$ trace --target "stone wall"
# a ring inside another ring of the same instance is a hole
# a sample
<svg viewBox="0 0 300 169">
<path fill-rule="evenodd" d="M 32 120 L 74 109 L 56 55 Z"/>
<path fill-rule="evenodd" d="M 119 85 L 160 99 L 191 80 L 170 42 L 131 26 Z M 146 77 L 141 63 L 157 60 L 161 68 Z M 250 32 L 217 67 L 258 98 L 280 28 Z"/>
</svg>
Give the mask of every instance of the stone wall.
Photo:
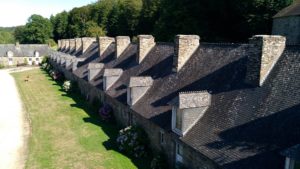
<svg viewBox="0 0 300 169">
<path fill-rule="evenodd" d="M 37 58 L 35 57 L 16 57 L 12 57 L 12 65 L 9 65 L 9 58 L 7 57 L 0 57 L 0 64 L 6 67 L 9 66 L 17 66 L 19 64 L 24 64 L 26 63 L 28 65 L 38 65 L 43 59 L 43 57 L 38 57 L 38 61 L 36 60 Z M 31 58 L 31 62 L 30 59 L 30 58 Z"/>
</svg>

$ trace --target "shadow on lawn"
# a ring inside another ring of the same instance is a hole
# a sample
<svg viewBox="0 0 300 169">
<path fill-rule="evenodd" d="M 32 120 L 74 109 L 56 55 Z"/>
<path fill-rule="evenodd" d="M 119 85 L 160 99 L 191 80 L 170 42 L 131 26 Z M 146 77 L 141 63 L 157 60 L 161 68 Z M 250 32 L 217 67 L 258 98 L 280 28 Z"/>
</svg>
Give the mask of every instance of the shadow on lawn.
<svg viewBox="0 0 300 169">
<path fill-rule="evenodd" d="M 142 169 L 150 169 L 150 163 L 151 159 L 150 157 L 146 158 L 142 158 L 138 159 L 136 158 L 123 153 L 118 150 L 118 146 L 116 142 L 117 135 L 120 128 L 115 122 L 106 122 L 101 120 L 97 112 L 98 112 L 99 106 L 97 106 L 89 104 L 79 92 L 73 93 L 65 93 L 63 89 L 59 89 L 59 91 L 64 92 L 62 95 L 63 96 L 72 98 L 75 102 L 75 104 L 71 104 L 70 106 L 79 108 L 85 111 L 89 117 L 87 117 L 83 118 L 83 121 L 87 123 L 91 123 L 100 127 L 105 133 L 109 138 L 108 140 L 102 143 L 104 147 L 108 150 L 116 151 L 117 152 L 123 154 L 123 155 L 128 157 L 134 163 L 137 168 Z M 57 82 L 53 81 L 49 75 L 45 72 L 43 72 L 49 79 L 47 80 L 54 82 L 52 85 L 59 86 L 61 86 L 63 82 Z"/>
</svg>

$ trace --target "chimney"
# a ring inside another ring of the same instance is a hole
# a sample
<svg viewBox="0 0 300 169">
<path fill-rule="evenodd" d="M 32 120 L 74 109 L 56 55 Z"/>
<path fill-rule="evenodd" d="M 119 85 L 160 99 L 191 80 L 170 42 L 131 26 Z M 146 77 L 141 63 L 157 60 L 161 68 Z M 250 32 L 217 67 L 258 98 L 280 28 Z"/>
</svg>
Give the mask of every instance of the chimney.
<svg viewBox="0 0 300 169">
<path fill-rule="evenodd" d="M 75 49 L 75 39 L 70 39 L 69 42 L 70 43 L 69 45 L 70 47 L 69 46 L 70 51 L 74 51 Z"/>
<path fill-rule="evenodd" d="M 103 54 L 112 43 L 115 42 L 115 39 L 110 37 L 100 37 L 98 38 L 99 48 L 99 55 L 100 59 Z"/>
<path fill-rule="evenodd" d="M 116 58 L 119 58 L 120 56 L 126 49 L 130 44 L 131 43 L 130 41 L 130 37 L 128 36 L 117 36 L 116 39 L 116 52 L 115 54 Z"/>
<path fill-rule="evenodd" d="M 69 51 L 70 47 L 70 41 L 71 40 L 67 39 L 65 41 L 65 50 Z"/>
<path fill-rule="evenodd" d="M 68 68 L 72 65 L 72 57 L 68 56 L 67 58 L 66 56 L 66 62 L 65 67 Z"/>
<path fill-rule="evenodd" d="M 90 46 L 91 45 L 95 42 L 97 42 L 96 38 L 88 37 L 83 37 L 82 40 L 82 54 L 86 52 L 86 51 Z"/>
<path fill-rule="evenodd" d="M 102 63 L 89 63 L 88 68 L 88 80 L 90 81 L 96 77 L 101 71 L 104 67 L 104 64 Z"/>
<path fill-rule="evenodd" d="M 78 63 L 81 62 L 85 61 L 85 58 L 73 58 L 72 61 L 72 71 L 73 71 L 77 70 L 78 66 Z"/>
<path fill-rule="evenodd" d="M 153 83 L 153 79 L 152 78 L 148 76 L 144 77 L 138 76 L 140 77 L 131 77 L 130 79 L 129 86 L 127 89 L 127 103 L 128 105 L 133 106 L 137 101 L 143 97 L 150 88 L 151 87 Z"/>
<path fill-rule="evenodd" d="M 16 49 L 17 48 L 20 48 L 20 43 L 17 41 L 15 44 Z"/>
<path fill-rule="evenodd" d="M 123 70 L 121 69 L 105 69 L 104 71 L 103 86 L 103 90 L 106 91 L 120 78 L 123 72 Z"/>
<path fill-rule="evenodd" d="M 66 45 L 65 41 L 67 41 L 65 39 L 61 39 L 61 51 L 65 49 L 66 49 Z"/>
<path fill-rule="evenodd" d="M 141 63 L 143 60 L 155 45 L 156 44 L 155 41 L 154 37 L 151 35 L 139 35 L 138 38 L 138 53 L 137 60 L 138 58 L 138 63 Z"/>
<path fill-rule="evenodd" d="M 60 65 L 64 66 L 64 65 L 66 61 L 65 56 L 61 56 L 60 61 Z"/>
<path fill-rule="evenodd" d="M 178 97 L 171 101 L 172 109 L 172 131 L 181 136 L 183 136 L 199 121 L 211 104 L 211 95 L 206 91 L 197 91 L 195 92 L 191 92 L 181 93 L 180 92 Z"/>
<path fill-rule="evenodd" d="M 75 51 L 77 52 L 81 50 L 82 50 L 82 39 L 80 38 L 75 38 Z"/>
<path fill-rule="evenodd" d="M 179 72 L 184 65 L 190 58 L 193 54 L 198 48 L 200 44 L 200 37 L 197 35 L 177 35 L 175 38 L 175 50 L 173 62 L 173 71 L 175 72 Z"/>
<path fill-rule="evenodd" d="M 249 40 L 252 45 L 253 49 L 252 48 L 251 53 L 249 56 L 247 65 L 246 82 L 247 83 L 256 87 L 262 86 L 264 82 L 265 81 L 285 49 L 286 42 L 286 38 L 282 36 L 264 35 L 258 35 L 254 36 Z"/>
<path fill-rule="evenodd" d="M 58 40 L 58 50 L 62 49 L 61 48 L 61 40 Z"/>
</svg>

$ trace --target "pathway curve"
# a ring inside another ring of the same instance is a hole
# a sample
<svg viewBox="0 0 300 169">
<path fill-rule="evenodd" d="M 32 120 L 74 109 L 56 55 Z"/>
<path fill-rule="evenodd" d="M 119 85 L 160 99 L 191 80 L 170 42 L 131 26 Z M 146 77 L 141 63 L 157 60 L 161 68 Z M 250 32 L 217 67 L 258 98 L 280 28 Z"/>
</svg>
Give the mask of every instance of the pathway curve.
<svg viewBox="0 0 300 169">
<path fill-rule="evenodd" d="M 25 161 L 26 139 L 29 133 L 29 129 L 27 121 L 23 110 L 21 101 L 18 92 L 14 79 L 10 74 L 11 72 L 22 71 L 28 70 L 32 68 L 20 68 L 16 69 L 12 69 L 0 70 L 0 169 L 15 169 L 24 168 Z"/>
</svg>

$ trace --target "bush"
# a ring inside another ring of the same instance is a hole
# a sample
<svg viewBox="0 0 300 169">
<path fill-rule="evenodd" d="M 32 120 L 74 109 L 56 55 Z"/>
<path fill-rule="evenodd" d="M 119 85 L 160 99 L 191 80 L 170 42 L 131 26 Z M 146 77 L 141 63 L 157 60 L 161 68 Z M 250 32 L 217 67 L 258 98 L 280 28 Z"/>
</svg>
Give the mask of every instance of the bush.
<svg viewBox="0 0 300 169">
<path fill-rule="evenodd" d="M 107 104 L 103 104 L 105 105 L 103 106 L 99 109 L 99 114 L 102 120 L 107 121 L 111 121 L 113 118 L 113 111 L 111 107 Z"/>
<path fill-rule="evenodd" d="M 151 169 L 165 169 L 169 168 L 168 163 L 167 165 L 167 160 L 164 154 L 162 153 L 158 154 L 160 155 L 155 156 L 151 162 Z"/>
<path fill-rule="evenodd" d="M 64 82 L 64 78 L 63 74 L 62 74 L 59 72 L 55 70 L 50 70 L 49 73 L 53 80 L 62 82 L 63 80 Z"/>
<path fill-rule="evenodd" d="M 64 91 L 69 92 L 71 91 L 72 85 L 71 81 L 67 80 L 68 81 L 64 81 L 63 86 L 62 86 Z"/>
<path fill-rule="evenodd" d="M 134 126 L 130 126 L 126 128 L 119 131 L 119 134 L 116 140 L 119 146 L 119 150 L 133 156 L 138 158 L 147 156 L 148 155 L 147 150 L 148 152 L 148 146 L 147 148 L 148 143 L 148 139 L 147 135 L 144 131 L 144 130 L 138 127 Z"/>
<path fill-rule="evenodd" d="M 2 64 L 0 64 L 0 69 L 2 69 L 6 67 Z"/>
</svg>

